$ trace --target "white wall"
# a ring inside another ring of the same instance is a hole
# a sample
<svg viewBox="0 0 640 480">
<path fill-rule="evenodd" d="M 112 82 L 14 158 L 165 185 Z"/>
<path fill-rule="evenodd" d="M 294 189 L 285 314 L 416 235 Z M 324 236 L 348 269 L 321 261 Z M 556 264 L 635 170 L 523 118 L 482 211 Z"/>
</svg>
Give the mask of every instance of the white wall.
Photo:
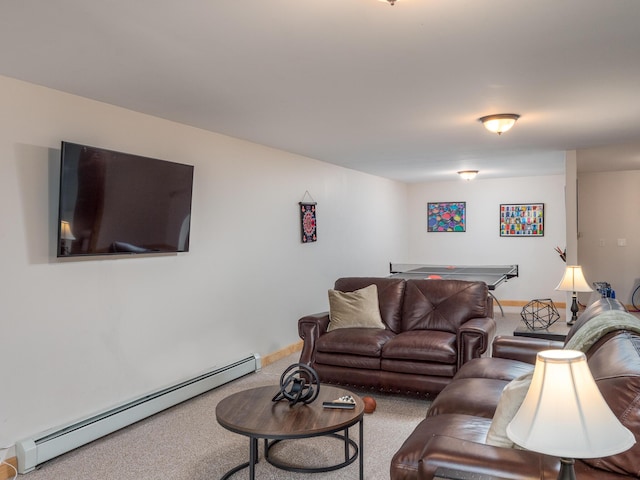
<svg viewBox="0 0 640 480">
<path fill-rule="evenodd" d="M 553 290 L 565 267 L 552 248 L 564 245 L 564 176 L 461 181 L 408 186 L 303 157 L 6 78 L 0 76 L 0 228 L 2 271 L 0 278 L 0 336 L 2 340 L 3 388 L 0 397 L 0 447 L 80 418 L 251 353 L 267 354 L 297 341 L 297 319 L 304 314 L 327 309 L 326 291 L 337 277 L 351 275 L 387 275 L 389 261 L 449 264 L 520 264 L 520 276 L 497 290 L 498 298 L 519 301 L 548 297 L 564 302 L 564 295 Z M 55 257 L 59 141 L 64 140 L 196 165 L 190 252 L 181 255 L 99 260 L 59 261 Z M 499 203 L 545 202 L 546 235 L 542 238 L 499 238 L 498 225 Z M 467 201 L 468 231 L 461 234 L 426 233 L 426 206 L 428 201 Z M 305 245 L 300 242 L 298 204 L 307 189 L 318 204 L 318 243 Z"/>
<path fill-rule="evenodd" d="M 579 261 L 582 266 L 587 282 L 608 282 L 616 292 L 617 298 L 630 306 L 633 290 L 640 282 L 640 171 L 621 171 L 619 172 L 584 173 L 578 175 L 578 188 L 579 208 L 578 212 L 579 248 Z M 619 239 L 626 242 L 625 246 L 618 246 Z M 588 297 L 588 294 L 580 294 L 581 299 Z"/>
<path fill-rule="evenodd" d="M 565 294 L 554 290 L 563 275 L 565 264 L 554 250 L 556 246 L 565 247 L 565 228 L 564 175 L 497 179 L 482 179 L 480 174 L 475 180 L 417 184 L 409 187 L 409 257 L 405 261 L 409 263 L 425 263 L 443 265 L 519 265 L 519 276 L 498 287 L 495 294 L 498 299 L 525 302 L 538 298 L 551 298 L 555 302 L 565 302 Z M 544 203 L 545 233 L 543 237 L 499 237 L 499 207 L 501 203 Z M 427 232 L 427 202 L 451 202 L 465 201 L 467 212 L 467 232 L 455 233 L 441 233 Z"/>
<path fill-rule="evenodd" d="M 17 81 L 0 76 L 0 226 L 2 269 L 0 280 L 0 336 L 4 370 L 0 402 L 0 447 L 80 418 L 254 352 L 264 355 L 297 342 L 297 319 L 304 314 L 327 309 L 326 290 L 342 275 L 387 275 L 389 260 L 407 255 L 407 186 L 325 163 Z M 98 260 L 58 261 L 55 256 L 58 163 L 60 140 L 64 140 L 196 165 L 190 253 L 168 256 Z M 301 244 L 298 205 L 307 189 L 318 204 L 318 243 Z"/>
</svg>

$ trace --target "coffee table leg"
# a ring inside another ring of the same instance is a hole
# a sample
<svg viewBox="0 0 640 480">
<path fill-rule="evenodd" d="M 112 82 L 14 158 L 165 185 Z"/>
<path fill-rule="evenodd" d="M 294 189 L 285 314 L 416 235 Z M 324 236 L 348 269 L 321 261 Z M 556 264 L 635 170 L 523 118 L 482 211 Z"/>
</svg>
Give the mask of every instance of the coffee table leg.
<svg viewBox="0 0 640 480">
<path fill-rule="evenodd" d="M 363 417 L 359 423 L 359 476 L 360 480 L 364 480 L 363 469 L 364 471 L 364 455 L 363 448 L 364 436 L 363 421 Z"/>
<path fill-rule="evenodd" d="M 239 465 L 230 470 L 225 474 L 221 478 L 221 480 L 226 480 L 242 469 L 249 467 L 249 476 L 251 480 L 255 480 L 255 464 L 257 464 L 259 460 L 258 449 L 258 439 L 253 437 L 249 437 L 250 447 L 249 457 L 249 461 Z"/>
<path fill-rule="evenodd" d="M 349 446 L 349 430 L 347 427 L 344 431 L 344 444 L 345 462 L 347 462 L 349 458 L 350 451 Z"/>
<path fill-rule="evenodd" d="M 249 476 L 250 480 L 255 480 L 255 466 L 258 461 L 258 439 L 254 437 L 250 437 L 250 447 L 249 470 Z"/>
</svg>

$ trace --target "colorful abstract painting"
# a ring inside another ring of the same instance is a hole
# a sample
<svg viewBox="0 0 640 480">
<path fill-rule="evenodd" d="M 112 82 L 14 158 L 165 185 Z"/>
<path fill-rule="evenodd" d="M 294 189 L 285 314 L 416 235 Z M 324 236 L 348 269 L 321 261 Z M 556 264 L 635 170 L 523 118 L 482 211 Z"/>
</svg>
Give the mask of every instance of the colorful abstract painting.
<svg viewBox="0 0 640 480">
<path fill-rule="evenodd" d="M 302 203 L 301 201 L 300 206 L 301 219 L 302 243 L 308 243 L 317 241 L 316 207 L 316 203 Z"/>
<path fill-rule="evenodd" d="M 500 236 L 507 237 L 521 237 L 544 236 L 544 203 L 534 203 L 532 204 L 500 204 Z"/>
<path fill-rule="evenodd" d="M 466 202 L 429 202 L 427 210 L 428 223 L 427 232 L 466 232 Z"/>
</svg>

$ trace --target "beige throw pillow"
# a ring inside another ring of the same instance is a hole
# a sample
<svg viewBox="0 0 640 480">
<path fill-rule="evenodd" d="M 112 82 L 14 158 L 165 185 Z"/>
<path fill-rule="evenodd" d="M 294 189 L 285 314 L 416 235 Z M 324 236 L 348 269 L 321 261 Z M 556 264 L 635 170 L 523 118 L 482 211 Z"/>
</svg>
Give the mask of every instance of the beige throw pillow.
<svg viewBox="0 0 640 480">
<path fill-rule="evenodd" d="M 507 427 L 519 409 L 528 391 L 533 375 L 533 371 L 515 379 L 505 386 L 501 396 L 489 430 L 487 435 L 486 444 L 494 446 L 510 448 L 520 448 L 512 442 L 507 435 L 506 430 Z"/>
<path fill-rule="evenodd" d="M 342 328 L 352 328 L 356 327 L 365 328 L 377 328 L 384 329 L 385 325 L 382 321 L 379 307 L 377 286 L 373 284 L 369 286 L 353 292 L 343 292 L 332 289 L 328 291 L 330 312 L 330 321 L 327 331 L 330 331 Z"/>
</svg>

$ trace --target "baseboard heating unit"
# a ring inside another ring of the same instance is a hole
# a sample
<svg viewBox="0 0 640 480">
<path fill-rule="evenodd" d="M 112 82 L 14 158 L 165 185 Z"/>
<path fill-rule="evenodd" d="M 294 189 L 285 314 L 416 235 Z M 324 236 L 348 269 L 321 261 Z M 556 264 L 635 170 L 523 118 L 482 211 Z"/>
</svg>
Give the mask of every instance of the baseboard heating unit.
<svg viewBox="0 0 640 480">
<path fill-rule="evenodd" d="M 19 474 L 27 473 L 39 465 L 51 459 L 159 412 L 250 373 L 260 370 L 261 360 L 259 355 L 254 354 L 248 357 L 179 383 L 78 422 L 44 434 L 38 437 L 17 442 L 15 447 Z"/>
</svg>

